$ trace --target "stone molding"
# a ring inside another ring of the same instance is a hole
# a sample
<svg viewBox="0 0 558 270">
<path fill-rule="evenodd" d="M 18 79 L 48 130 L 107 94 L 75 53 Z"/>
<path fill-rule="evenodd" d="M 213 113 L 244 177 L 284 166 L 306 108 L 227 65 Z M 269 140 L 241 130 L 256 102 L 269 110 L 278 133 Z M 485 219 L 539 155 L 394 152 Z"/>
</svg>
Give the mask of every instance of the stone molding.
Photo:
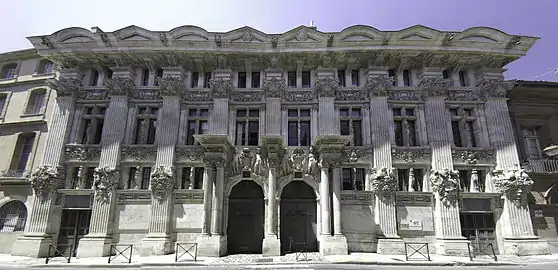
<svg viewBox="0 0 558 270">
<path fill-rule="evenodd" d="M 336 97 L 336 90 L 338 89 L 339 85 L 339 81 L 336 79 L 330 76 L 326 76 L 322 77 L 316 78 L 315 83 L 315 89 L 318 95 L 318 97 Z"/>
<path fill-rule="evenodd" d="M 93 185 L 95 192 L 95 198 L 102 203 L 109 203 L 112 195 L 113 195 L 116 189 L 116 185 L 118 182 L 120 174 L 119 170 L 117 168 L 105 167 L 96 167 L 93 174 L 94 178 Z"/>
<path fill-rule="evenodd" d="M 473 165 L 480 163 L 490 163 L 494 162 L 495 155 L 493 150 L 489 149 L 477 149 L 473 150 L 459 149 L 452 149 L 452 156 L 455 163 L 461 163 Z"/>
<path fill-rule="evenodd" d="M 392 194 L 397 190 L 397 185 L 395 172 L 395 168 L 372 168 L 370 172 L 369 171 L 370 177 L 370 190 L 378 196 L 383 198 L 388 197 Z"/>
<path fill-rule="evenodd" d="M 440 170 L 432 169 L 429 176 L 429 180 L 431 184 L 433 192 L 439 194 L 442 203 L 449 206 L 456 206 L 458 198 L 459 178 L 459 174 L 457 170 L 442 169 Z"/>
<path fill-rule="evenodd" d="M 367 90 L 368 88 L 372 97 L 377 96 L 388 96 L 388 91 L 392 89 L 393 87 L 394 78 L 390 78 L 386 75 L 378 75 L 380 76 L 369 77 L 366 86 Z"/>
<path fill-rule="evenodd" d="M 57 79 L 50 79 L 46 80 L 46 83 L 49 88 L 54 89 L 57 93 L 57 97 L 72 97 L 76 98 L 82 95 L 83 88 L 81 84 L 82 84 L 82 78 L 70 78 L 60 77 Z"/>
<path fill-rule="evenodd" d="M 204 152 L 204 151 L 203 147 L 195 146 L 176 146 L 175 151 L 175 157 L 176 161 L 182 161 L 199 162 L 203 162 Z"/>
<path fill-rule="evenodd" d="M 30 180 L 32 188 L 34 192 L 37 197 L 44 201 L 50 197 L 51 193 L 59 187 L 61 183 L 61 173 L 59 172 L 63 168 L 60 166 L 56 167 L 44 165 L 35 170 L 31 175 Z"/>
<path fill-rule="evenodd" d="M 264 78 L 262 87 L 264 91 L 267 98 L 280 98 L 282 97 L 285 90 L 285 84 L 286 86 L 285 79 L 282 78 L 273 77 L 269 78 Z"/>
<path fill-rule="evenodd" d="M 423 162 L 430 163 L 431 155 L 431 148 L 417 148 L 413 147 L 405 148 L 393 147 L 391 151 L 392 151 L 392 158 L 394 161 L 397 160 L 407 163 Z"/>
<path fill-rule="evenodd" d="M 500 169 L 492 171 L 493 180 L 492 181 L 497 192 L 503 193 L 509 200 L 515 203 L 520 206 L 527 206 L 527 194 L 529 193 L 534 182 L 526 172 L 526 170 L 519 168 L 520 169 L 515 168 L 511 169 Z"/>
<path fill-rule="evenodd" d="M 162 96 L 178 96 L 180 97 L 183 92 L 186 91 L 186 86 L 185 81 L 187 77 L 183 74 L 177 76 L 168 75 L 166 76 L 156 78 L 160 86 L 160 92 Z"/>
<path fill-rule="evenodd" d="M 150 181 L 151 191 L 153 196 L 156 200 L 160 202 L 168 198 L 171 193 L 173 189 L 175 180 L 174 179 L 174 168 L 167 166 L 154 166 L 150 176 Z"/>
<path fill-rule="evenodd" d="M 205 163 L 207 167 L 208 166 L 212 168 L 224 168 L 226 163 L 226 162 L 225 158 L 221 157 L 213 156 L 205 156 L 203 159 L 204 165 Z"/>
<path fill-rule="evenodd" d="M 132 78 L 125 78 L 117 77 L 115 78 L 108 78 L 103 81 L 104 85 L 108 90 L 108 94 L 111 96 L 124 96 L 129 97 L 133 96 L 134 93 L 136 88 L 135 84 Z"/>
<path fill-rule="evenodd" d="M 431 97 L 447 97 L 448 93 L 448 89 L 453 86 L 453 79 L 445 79 L 441 76 L 427 76 L 429 77 L 424 77 L 420 79 L 418 88 L 425 92 L 426 96 Z"/>
<path fill-rule="evenodd" d="M 101 154 L 101 149 L 99 146 L 77 145 L 67 145 L 65 150 L 65 154 L 66 160 L 73 161 L 71 160 L 84 161 L 93 161 L 99 159 Z"/>
<path fill-rule="evenodd" d="M 157 150 L 156 146 L 152 145 L 147 146 L 125 145 L 127 146 L 122 146 L 121 149 L 122 160 L 145 161 L 154 161 L 156 158 L 156 154 Z"/>
<path fill-rule="evenodd" d="M 215 98 L 229 98 L 229 95 L 235 87 L 230 79 L 217 78 L 215 79 L 211 79 L 209 83 L 211 87 L 212 93 L 212 97 Z"/>
</svg>

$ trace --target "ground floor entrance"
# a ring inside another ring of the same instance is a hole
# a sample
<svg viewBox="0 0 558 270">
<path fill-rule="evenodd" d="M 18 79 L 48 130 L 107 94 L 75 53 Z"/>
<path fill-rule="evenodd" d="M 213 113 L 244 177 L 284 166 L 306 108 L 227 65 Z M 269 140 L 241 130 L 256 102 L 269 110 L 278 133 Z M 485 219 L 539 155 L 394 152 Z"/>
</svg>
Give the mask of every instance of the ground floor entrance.
<svg viewBox="0 0 558 270">
<path fill-rule="evenodd" d="M 302 181 L 292 181 L 284 187 L 281 194 L 280 209 L 280 229 L 281 251 L 283 254 L 302 250 L 306 246 L 307 250 L 313 252 L 318 251 L 317 232 L 317 219 L 316 215 L 317 209 L 315 193 L 311 187 Z"/>
<path fill-rule="evenodd" d="M 63 253 L 69 252 L 71 246 L 73 251 L 72 256 L 76 256 L 76 250 L 78 249 L 79 241 L 89 232 L 89 228 L 91 215 L 91 210 L 69 210 L 63 209 L 62 213 L 60 226 L 57 244 L 57 248 Z"/>
<path fill-rule="evenodd" d="M 264 197 L 262 188 L 258 184 L 253 181 L 245 180 L 240 182 L 233 187 L 229 196 L 227 236 L 227 250 L 229 254 L 249 253 L 256 254 L 262 253 L 262 244 L 264 236 Z"/>
<path fill-rule="evenodd" d="M 493 247 L 496 253 L 497 251 L 497 245 L 496 240 L 494 214 L 491 212 L 485 212 L 481 213 L 477 212 L 462 212 L 460 215 L 462 235 L 472 242 L 471 243 L 484 248 L 488 244 L 492 244 Z"/>
</svg>

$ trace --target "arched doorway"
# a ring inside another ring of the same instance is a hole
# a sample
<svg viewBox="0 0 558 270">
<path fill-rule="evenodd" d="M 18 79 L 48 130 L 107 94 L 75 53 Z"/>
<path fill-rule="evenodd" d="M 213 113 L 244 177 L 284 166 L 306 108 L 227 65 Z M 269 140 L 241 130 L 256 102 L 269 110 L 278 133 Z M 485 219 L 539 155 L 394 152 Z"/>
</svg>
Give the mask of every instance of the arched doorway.
<svg viewBox="0 0 558 270">
<path fill-rule="evenodd" d="M 228 224 L 227 231 L 227 249 L 229 254 L 248 253 L 253 253 L 257 254 L 262 253 L 262 243 L 264 236 L 264 198 L 262 189 L 258 184 L 253 181 L 247 180 L 243 180 L 233 187 L 229 196 Z"/>
<path fill-rule="evenodd" d="M 308 251 L 318 251 L 317 237 L 316 198 L 314 191 L 309 185 L 302 181 L 292 181 L 284 187 L 281 194 L 280 209 L 280 229 L 281 249 L 282 253 L 293 252 L 302 248 L 305 242 L 307 246 Z"/>
</svg>

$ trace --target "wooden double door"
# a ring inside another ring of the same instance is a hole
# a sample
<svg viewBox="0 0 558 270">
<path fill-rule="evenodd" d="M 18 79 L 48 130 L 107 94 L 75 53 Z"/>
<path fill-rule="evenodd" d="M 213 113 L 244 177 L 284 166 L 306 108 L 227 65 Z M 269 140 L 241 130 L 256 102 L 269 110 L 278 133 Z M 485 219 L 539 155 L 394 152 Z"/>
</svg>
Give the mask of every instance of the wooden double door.
<svg viewBox="0 0 558 270">
<path fill-rule="evenodd" d="M 234 186 L 229 196 L 227 236 L 227 250 L 229 254 L 238 254 L 242 253 L 257 254 L 262 253 L 262 244 L 264 236 L 264 198 L 262 189 L 259 185 L 252 181 L 244 180 Z"/>
<path fill-rule="evenodd" d="M 91 210 L 63 210 L 61 220 L 57 244 L 57 249 L 66 254 L 66 253 L 70 251 L 71 246 L 73 251 L 71 255 L 76 257 L 76 252 L 79 245 L 79 241 L 89 232 L 89 228 L 91 215 Z"/>
<path fill-rule="evenodd" d="M 314 192 L 311 187 L 302 181 L 292 181 L 284 188 L 281 196 L 280 207 L 280 230 L 281 250 L 283 254 L 291 252 L 297 252 L 305 249 L 308 251 L 318 251 L 317 232 L 317 219 L 316 214 L 317 210 L 316 199 Z"/>
</svg>

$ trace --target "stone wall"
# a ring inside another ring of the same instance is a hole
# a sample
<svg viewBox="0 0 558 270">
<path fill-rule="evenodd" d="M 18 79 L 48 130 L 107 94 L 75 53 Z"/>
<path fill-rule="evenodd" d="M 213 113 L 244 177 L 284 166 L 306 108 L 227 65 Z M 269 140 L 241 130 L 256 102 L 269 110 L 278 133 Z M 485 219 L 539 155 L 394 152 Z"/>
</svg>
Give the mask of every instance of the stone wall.
<svg viewBox="0 0 558 270">
<path fill-rule="evenodd" d="M 429 243 L 430 252 L 435 254 L 435 233 L 433 211 L 433 197 L 431 193 L 421 192 L 398 192 L 396 196 L 396 206 L 397 220 L 398 234 L 405 242 L 424 243 Z"/>
<path fill-rule="evenodd" d="M 374 219 L 374 195 L 370 192 L 363 192 L 343 191 L 342 194 L 341 208 L 342 228 L 343 233 L 347 239 L 348 248 L 349 252 L 375 252 L 377 243 L 376 236 L 376 225 Z"/>
</svg>

